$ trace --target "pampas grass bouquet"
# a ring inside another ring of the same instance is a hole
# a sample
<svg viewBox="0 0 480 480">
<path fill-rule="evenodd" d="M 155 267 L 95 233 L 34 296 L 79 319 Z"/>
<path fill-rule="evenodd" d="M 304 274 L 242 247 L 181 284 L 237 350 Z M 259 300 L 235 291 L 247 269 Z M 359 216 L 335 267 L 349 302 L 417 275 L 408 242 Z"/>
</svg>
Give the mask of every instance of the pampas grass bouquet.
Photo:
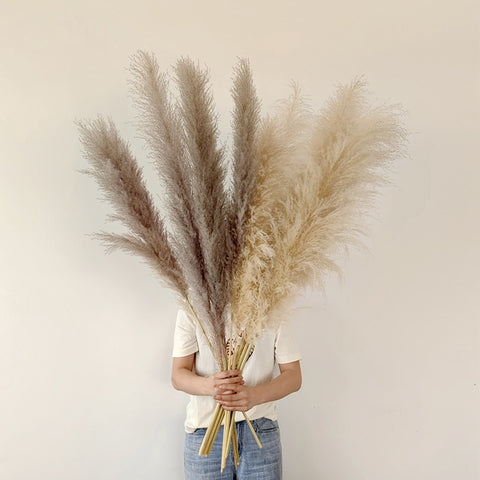
<svg viewBox="0 0 480 480">
<path fill-rule="evenodd" d="M 189 58 L 180 58 L 173 68 L 178 95 L 172 96 L 167 73 L 161 71 L 153 54 L 139 51 L 132 57 L 130 86 L 139 115 L 138 128 L 145 145 L 145 155 L 152 159 L 166 192 L 163 205 L 157 206 L 146 186 L 139 163 L 111 120 L 100 116 L 94 120 L 78 122 L 81 144 L 89 168 L 85 171 L 95 179 L 114 212 L 111 217 L 125 226 L 124 234 L 101 232 L 94 235 L 109 251 L 120 250 L 140 256 L 158 273 L 163 285 L 174 292 L 179 303 L 199 326 L 209 345 L 219 370 L 243 368 L 260 335 L 266 330 L 278 328 L 297 296 L 308 287 L 321 287 L 326 273 L 340 270 L 335 258 L 344 247 L 361 241 L 362 224 L 380 186 L 386 181 L 390 162 L 405 154 L 406 132 L 402 124 L 402 108 L 398 105 L 369 105 L 365 79 L 359 78 L 338 86 L 326 104 L 318 111 L 306 102 L 295 85 L 289 97 L 278 102 L 274 110 L 263 116 L 248 60 L 240 59 L 235 67 L 231 91 L 234 101 L 231 151 L 220 144 L 217 121 L 207 70 Z M 222 470 L 231 447 L 237 464 L 239 460 L 234 415 L 218 404 L 200 450 L 199 455 L 209 455 L 220 425 L 224 423 Z M 244 413 L 259 447 L 260 441 Z"/>
</svg>

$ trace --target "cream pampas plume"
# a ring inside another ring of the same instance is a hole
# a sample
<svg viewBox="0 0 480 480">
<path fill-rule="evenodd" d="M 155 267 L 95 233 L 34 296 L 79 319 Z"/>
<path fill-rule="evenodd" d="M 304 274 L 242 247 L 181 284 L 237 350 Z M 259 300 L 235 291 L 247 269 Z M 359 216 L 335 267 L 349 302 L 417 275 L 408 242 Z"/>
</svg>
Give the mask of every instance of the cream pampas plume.
<svg viewBox="0 0 480 480">
<path fill-rule="evenodd" d="M 252 204 L 252 224 L 247 226 L 252 245 L 259 243 L 258 238 L 268 237 L 269 255 L 260 260 L 253 255 L 245 253 L 245 259 L 238 273 L 238 295 L 233 297 L 236 302 L 234 310 L 239 317 L 249 319 L 244 327 L 249 338 L 255 340 L 264 329 L 277 326 L 296 294 L 309 286 L 322 284 L 325 272 L 339 269 L 335 259 L 340 247 L 358 242 L 362 226 L 362 218 L 371 206 L 378 185 L 384 182 L 386 167 L 393 158 L 403 153 L 406 133 L 401 124 L 399 109 L 395 106 L 384 106 L 369 109 L 365 97 L 365 81 L 357 80 L 348 85 L 341 86 L 320 115 L 315 120 L 306 152 L 310 164 L 306 170 L 292 176 L 285 196 L 264 209 L 265 203 Z M 266 196 L 276 196 L 270 189 L 271 182 L 267 178 L 256 187 Z"/>
<path fill-rule="evenodd" d="M 116 211 L 112 218 L 119 220 L 130 230 L 130 234 L 125 235 L 102 233 L 96 235 L 110 249 L 121 249 L 142 256 L 160 275 L 163 281 L 181 297 L 185 297 L 187 287 L 169 242 L 168 235 L 158 212 L 144 184 L 141 171 L 125 142 L 121 139 L 112 121 L 100 118 L 89 123 L 78 122 L 81 140 L 86 157 L 92 168 L 84 172 L 93 176 Z"/>
<path fill-rule="evenodd" d="M 278 103 L 274 114 L 267 117 L 262 121 L 258 129 L 255 155 L 257 164 L 256 188 L 249 206 L 248 220 L 245 226 L 244 244 L 234 270 L 231 291 L 232 313 L 239 331 L 247 330 L 252 341 L 263 330 L 266 320 L 261 312 L 268 298 L 268 279 L 275 253 L 275 248 L 282 239 L 284 225 L 280 210 L 290 194 L 293 186 L 299 179 L 299 172 L 309 168 L 310 162 L 307 149 L 311 136 L 313 118 L 309 108 L 301 97 L 299 89 L 295 84 L 290 98 Z"/>
</svg>

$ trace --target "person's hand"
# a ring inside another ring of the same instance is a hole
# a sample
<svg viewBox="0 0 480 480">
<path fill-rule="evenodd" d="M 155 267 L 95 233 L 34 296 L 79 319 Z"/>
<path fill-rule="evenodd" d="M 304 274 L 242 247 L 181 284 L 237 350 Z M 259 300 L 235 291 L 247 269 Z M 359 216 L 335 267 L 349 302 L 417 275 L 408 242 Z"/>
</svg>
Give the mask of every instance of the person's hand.
<svg viewBox="0 0 480 480">
<path fill-rule="evenodd" d="M 242 384 L 227 386 L 221 385 L 218 389 L 220 393 L 216 394 L 213 398 L 219 403 L 220 403 L 225 410 L 238 411 L 244 412 L 250 410 L 251 408 L 259 403 L 256 393 L 255 387 L 246 385 Z"/>
<path fill-rule="evenodd" d="M 240 370 L 224 370 L 216 373 L 207 378 L 208 388 L 210 395 L 214 396 L 220 393 L 234 392 L 236 387 L 245 384 Z"/>
</svg>

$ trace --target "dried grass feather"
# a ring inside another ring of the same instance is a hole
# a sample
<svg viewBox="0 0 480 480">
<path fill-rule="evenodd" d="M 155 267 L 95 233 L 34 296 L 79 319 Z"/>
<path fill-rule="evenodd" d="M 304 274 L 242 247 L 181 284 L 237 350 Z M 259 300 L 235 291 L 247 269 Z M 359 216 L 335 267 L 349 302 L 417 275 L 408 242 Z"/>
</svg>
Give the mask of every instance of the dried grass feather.
<svg viewBox="0 0 480 480">
<path fill-rule="evenodd" d="M 230 270 L 234 266 L 243 247 L 243 240 L 248 209 L 255 190 L 257 173 L 256 136 L 260 120 L 260 103 L 256 93 L 248 60 L 240 58 L 234 72 L 233 85 L 231 92 L 234 100 L 234 109 L 232 122 L 233 140 L 232 176 L 231 200 L 229 210 L 230 252 Z"/>
<path fill-rule="evenodd" d="M 214 335 L 210 339 L 215 348 L 224 353 L 225 347 L 225 328 L 229 305 L 228 286 L 228 260 L 229 250 L 227 212 L 228 204 L 225 182 L 226 173 L 224 148 L 219 146 L 217 120 L 214 109 L 213 100 L 209 87 L 208 71 L 202 69 L 186 56 L 177 62 L 175 70 L 180 96 L 178 108 L 182 119 L 186 151 L 189 157 L 192 173 L 190 180 L 193 194 L 193 210 L 197 223 L 202 255 L 204 260 L 204 277 L 209 300 L 210 312 Z"/>
<path fill-rule="evenodd" d="M 309 139 L 309 129 L 312 124 L 312 114 L 301 96 L 299 88 L 293 84 L 293 92 L 287 100 L 278 102 L 274 113 L 263 119 L 258 129 L 255 154 L 257 164 L 256 187 L 249 207 L 245 229 L 244 243 L 237 263 L 234 269 L 231 292 L 232 315 L 239 330 L 243 332 L 251 321 L 259 316 L 258 306 L 262 305 L 263 292 L 266 287 L 264 280 L 274 256 L 274 248 L 280 228 L 279 207 L 288 195 L 288 186 L 295 181 L 295 175 L 304 168 L 308 168 L 308 157 L 305 149 Z M 251 326 L 247 329 L 252 330 Z"/>
<path fill-rule="evenodd" d="M 121 138 L 113 122 L 100 117 L 88 123 L 77 122 L 84 154 L 91 167 L 91 169 L 83 171 L 96 179 L 107 200 L 112 204 L 116 213 L 114 217 L 122 222 L 132 235 L 125 236 L 110 234 L 99 234 L 99 238 L 111 249 L 119 248 L 144 257 L 161 276 L 165 283 L 180 296 L 186 295 L 187 286 L 175 256 L 171 248 L 167 232 L 162 220 L 144 183 L 142 173 L 128 146 Z"/>
<path fill-rule="evenodd" d="M 159 71 L 158 63 L 153 55 L 140 50 L 133 56 L 130 69 L 133 75 L 130 85 L 134 101 L 139 113 L 138 124 L 141 135 L 145 142 L 149 156 L 153 161 L 166 189 L 166 206 L 174 234 L 173 249 L 189 287 L 188 296 L 190 304 L 195 306 L 195 312 L 215 346 L 214 352 L 217 362 L 221 362 L 224 347 L 220 343 L 212 317 L 210 305 L 211 300 L 205 275 L 206 268 L 200 233 L 202 227 L 195 204 L 196 200 L 193 190 L 195 184 L 192 161 L 186 146 L 185 132 L 178 108 L 170 101 L 169 86 L 166 74 Z"/>
<path fill-rule="evenodd" d="M 385 106 L 369 109 L 365 96 L 365 80 L 358 79 L 345 86 L 340 86 L 323 111 L 317 118 L 309 146 L 308 158 L 312 161 L 310 168 L 290 182 L 289 191 L 282 201 L 276 203 L 276 208 L 265 212 L 262 218 L 266 225 L 257 224 L 248 231 L 254 232 L 258 229 L 272 239 L 270 257 L 265 260 L 263 265 L 249 265 L 255 258 L 246 261 L 251 271 L 246 268 L 240 283 L 249 285 L 255 291 L 245 294 L 238 307 L 241 316 L 248 319 L 247 335 L 254 339 L 265 329 L 278 325 L 288 310 L 294 297 L 307 286 L 321 285 L 325 272 L 340 269 L 334 258 L 340 246 L 358 244 L 365 213 L 371 208 L 378 186 L 386 181 L 387 166 L 394 157 L 402 154 L 406 133 L 402 126 L 397 106 Z M 259 183 L 259 189 L 264 188 L 264 184 Z"/>
</svg>

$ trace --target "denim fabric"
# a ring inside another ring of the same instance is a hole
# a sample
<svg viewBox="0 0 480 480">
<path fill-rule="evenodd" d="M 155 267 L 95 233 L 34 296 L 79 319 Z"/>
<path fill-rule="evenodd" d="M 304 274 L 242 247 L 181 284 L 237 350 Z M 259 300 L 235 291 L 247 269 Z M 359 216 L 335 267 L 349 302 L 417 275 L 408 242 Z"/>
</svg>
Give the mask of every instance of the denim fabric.
<svg viewBox="0 0 480 480">
<path fill-rule="evenodd" d="M 226 467 L 221 474 L 220 470 L 223 430 L 223 425 L 216 438 L 211 452 L 208 457 L 199 456 L 198 452 L 204 436 L 206 429 L 202 428 L 196 430 L 192 433 L 186 433 L 184 460 L 186 480 L 282 480 L 282 455 L 280 433 L 277 422 L 263 417 L 251 422 L 264 448 L 259 448 L 246 422 L 242 421 L 236 423 L 240 461 L 240 465 L 235 468 L 231 448 L 227 462 Z"/>
</svg>

